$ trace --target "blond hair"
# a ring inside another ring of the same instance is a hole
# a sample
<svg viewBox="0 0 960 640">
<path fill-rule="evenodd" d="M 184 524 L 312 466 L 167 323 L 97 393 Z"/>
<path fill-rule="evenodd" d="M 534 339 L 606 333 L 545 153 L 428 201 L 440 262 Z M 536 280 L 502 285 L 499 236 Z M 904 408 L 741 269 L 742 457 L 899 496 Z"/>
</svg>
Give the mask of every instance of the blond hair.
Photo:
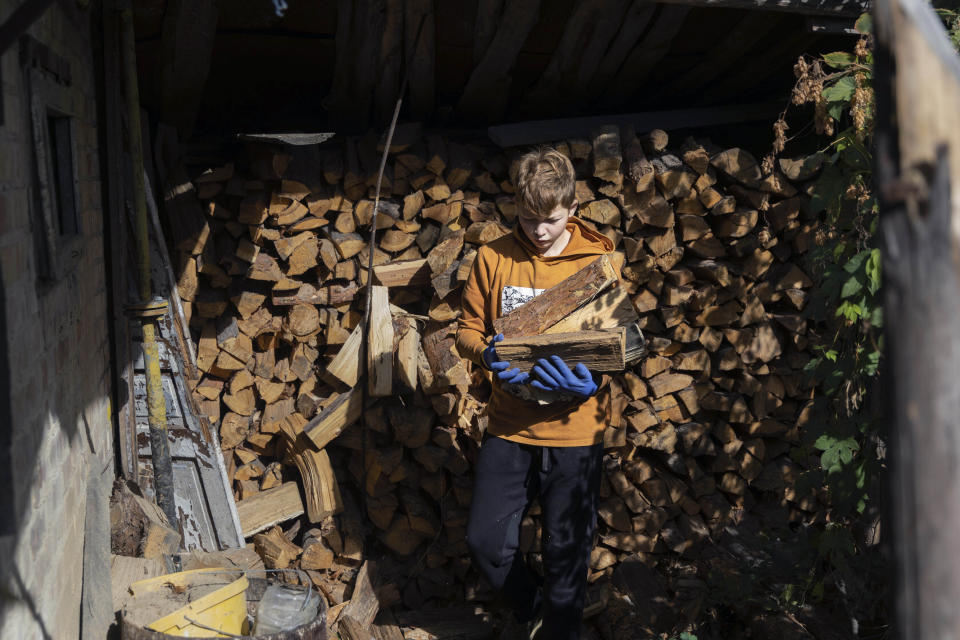
<svg viewBox="0 0 960 640">
<path fill-rule="evenodd" d="M 529 214 L 539 218 L 546 218 L 559 206 L 570 208 L 575 200 L 575 174 L 573 166 L 568 157 L 551 147 L 541 147 L 519 157 L 513 165 L 511 173 L 516 190 L 516 202 L 518 207 Z"/>
</svg>

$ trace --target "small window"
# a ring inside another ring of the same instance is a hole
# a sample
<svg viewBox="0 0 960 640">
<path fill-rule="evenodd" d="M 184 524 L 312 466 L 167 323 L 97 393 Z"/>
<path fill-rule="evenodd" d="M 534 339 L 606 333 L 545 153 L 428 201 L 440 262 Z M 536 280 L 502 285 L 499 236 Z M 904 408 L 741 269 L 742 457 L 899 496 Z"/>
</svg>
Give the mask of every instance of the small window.
<svg viewBox="0 0 960 640">
<path fill-rule="evenodd" d="M 48 134 L 47 145 L 49 157 L 51 161 L 50 174 L 50 188 L 60 235 L 75 235 L 80 232 L 78 214 L 76 205 L 74 177 L 73 144 L 71 118 L 50 113 L 47 118 L 47 130 Z"/>
<path fill-rule="evenodd" d="M 21 52 L 25 83 L 28 88 L 33 153 L 31 202 L 33 227 L 38 259 L 38 276 L 42 282 L 55 282 L 71 271 L 80 257 L 82 246 L 80 207 L 77 196 L 77 169 L 74 113 L 80 101 L 79 93 L 72 87 L 68 62 L 41 43 L 29 36 L 22 36 Z"/>
</svg>

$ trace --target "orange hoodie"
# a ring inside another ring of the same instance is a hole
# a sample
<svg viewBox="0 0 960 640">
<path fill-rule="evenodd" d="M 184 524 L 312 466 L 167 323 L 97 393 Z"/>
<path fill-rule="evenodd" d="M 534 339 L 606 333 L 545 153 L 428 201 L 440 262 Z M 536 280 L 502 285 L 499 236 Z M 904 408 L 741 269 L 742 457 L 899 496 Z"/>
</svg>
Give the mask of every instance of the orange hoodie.
<svg viewBox="0 0 960 640">
<path fill-rule="evenodd" d="M 570 241 L 559 256 L 541 257 L 517 224 L 512 234 L 500 238 L 480 248 L 462 294 L 462 314 L 458 321 L 456 344 L 460 354 L 482 366 L 482 353 L 491 337 L 494 320 L 504 315 L 593 262 L 597 256 L 612 252 L 612 242 L 604 236 L 589 229 L 576 218 L 570 218 L 566 227 L 571 233 Z M 601 442 L 608 415 L 606 393 L 601 392 L 582 402 L 560 402 L 544 405 L 519 398 L 506 390 L 493 375 L 493 392 L 487 408 L 490 433 L 515 442 L 545 446 L 587 446 Z"/>
</svg>

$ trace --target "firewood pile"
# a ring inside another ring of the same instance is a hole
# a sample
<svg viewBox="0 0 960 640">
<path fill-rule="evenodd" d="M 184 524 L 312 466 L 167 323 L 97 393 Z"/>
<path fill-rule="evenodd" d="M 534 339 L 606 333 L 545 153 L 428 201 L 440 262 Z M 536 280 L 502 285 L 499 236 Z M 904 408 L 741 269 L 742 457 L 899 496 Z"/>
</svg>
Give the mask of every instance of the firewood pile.
<svg viewBox="0 0 960 640">
<path fill-rule="evenodd" d="M 199 375 L 192 383 L 197 404 L 218 430 L 242 525 L 268 566 L 308 569 L 335 607 L 365 556 L 386 553 L 411 568 L 400 595 L 409 608 L 484 597 L 464 540 L 475 452 L 486 424 L 482 409 L 490 391 L 486 373 L 456 355 L 452 340 L 461 290 L 479 246 L 509 232 L 516 216 L 508 170 L 514 151 L 456 141 L 403 124 L 390 150 L 378 212 L 373 200 L 379 157 L 377 137 L 346 138 L 307 157 L 281 147 L 250 145 L 244 158 L 190 176 L 182 168 L 165 195 L 165 209 L 183 306 L 196 344 Z M 806 184 L 819 168 L 811 159 L 780 160 L 774 172 L 765 174 L 750 152 L 715 148 L 707 141 L 671 141 L 663 130 L 637 136 L 630 130 L 604 126 L 591 138 L 555 142 L 576 166 L 579 216 L 613 241 L 622 258 L 622 283 L 649 344 L 648 358 L 611 379 L 612 418 L 603 438 L 606 451 L 598 540 L 591 561 L 591 582 L 609 575 L 626 555 L 691 554 L 764 497 L 780 500 L 795 521 L 809 519 L 817 509 L 816 495 L 798 492 L 795 481 L 802 468 L 788 456 L 810 414 L 812 388 L 801 374 L 815 340 L 803 314 L 812 284 L 801 258 L 814 245 L 819 223 L 804 212 Z M 537 507 L 523 521 L 521 546 L 538 558 Z M 360 362 L 366 286 L 373 283 L 368 360 Z M 367 273 L 369 227 L 378 224 L 373 275 Z M 368 385 L 368 406 L 363 405 L 362 383 Z"/>
</svg>

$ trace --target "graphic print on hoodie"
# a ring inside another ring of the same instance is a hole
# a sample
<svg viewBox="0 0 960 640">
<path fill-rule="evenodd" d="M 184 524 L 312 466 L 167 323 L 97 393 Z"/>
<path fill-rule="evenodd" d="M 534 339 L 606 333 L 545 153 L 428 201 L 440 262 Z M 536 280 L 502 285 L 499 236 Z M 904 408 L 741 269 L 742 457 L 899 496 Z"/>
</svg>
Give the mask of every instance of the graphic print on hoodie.
<svg viewBox="0 0 960 640">
<path fill-rule="evenodd" d="M 542 293 L 546 289 L 536 289 L 528 287 L 523 287 L 508 285 L 503 287 L 501 295 L 501 316 L 508 314 L 514 310 Z"/>
</svg>

